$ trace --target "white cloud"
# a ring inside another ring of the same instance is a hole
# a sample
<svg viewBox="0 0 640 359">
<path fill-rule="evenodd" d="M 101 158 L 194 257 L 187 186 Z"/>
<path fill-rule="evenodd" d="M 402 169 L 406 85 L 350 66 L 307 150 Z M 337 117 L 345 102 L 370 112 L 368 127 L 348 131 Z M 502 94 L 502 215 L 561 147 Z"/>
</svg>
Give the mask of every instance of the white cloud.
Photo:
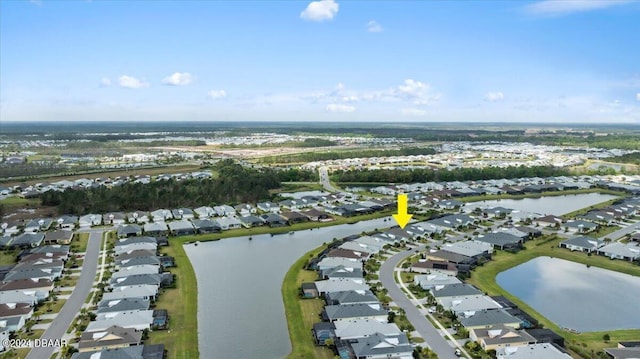
<svg viewBox="0 0 640 359">
<path fill-rule="evenodd" d="M 575 13 L 597 10 L 619 5 L 620 5 L 632 2 L 628 0 L 543 0 L 532 4 L 525 6 L 525 11 L 532 15 L 545 16 L 558 16 L 569 15 Z"/>
<path fill-rule="evenodd" d="M 227 95 L 227 94 L 225 90 L 211 90 L 207 92 L 207 96 L 212 99 L 216 100 L 217 99 L 225 98 Z"/>
<path fill-rule="evenodd" d="M 186 72 L 180 73 L 182 72 L 176 72 L 171 75 L 166 77 L 162 80 L 163 84 L 175 86 L 182 86 L 189 85 L 192 81 L 193 79 L 191 74 Z"/>
<path fill-rule="evenodd" d="M 407 116 L 423 116 L 427 114 L 427 111 L 425 110 L 414 108 L 403 108 L 405 109 L 401 109 L 401 114 Z"/>
<path fill-rule="evenodd" d="M 339 8 L 339 4 L 332 0 L 319 0 L 317 1 L 313 1 L 309 3 L 305 10 L 301 12 L 300 17 L 305 20 L 321 22 L 327 20 L 331 20 L 335 17 L 338 12 Z"/>
<path fill-rule="evenodd" d="M 112 83 L 110 78 L 104 77 L 103 77 L 100 82 L 100 86 L 103 87 L 107 87 L 111 86 Z"/>
<path fill-rule="evenodd" d="M 640 92 L 636 94 L 636 100 L 639 101 L 640 101 Z"/>
<path fill-rule="evenodd" d="M 382 32 L 383 30 L 382 26 L 380 24 L 373 20 L 372 20 L 368 22 L 367 27 L 367 31 L 376 33 L 378 32 Z"/>
<path fill-rule="evenodd" d="M 355 111 L 356 109 L 354 106 L 342 104 L 330 104 L 326 106 L 326 111 L 330 112 L 339 113 L 351 113 Z"/>
<path fill-rule="evenodd" d="M 409 100 L 416 105 L 426 105 L 438 101 L 441 95 L 432 93 L 430 84 L 411 79 L 406 79 L 403 83 L 390 91 L 392 96 L 405 100 Z"/>
<path fill-rule="evenodd" d="M 504 100 L 504 95 L 502 92 L 498 91 L 494 91 L 486 93 L 484 97 L 485 101 L 494 102 Z"/>
<path fill-rule="evenodd" d="M 120 87 L 132 89 L 137 89 L 147 87 L 150 85 L 146 82 L 138 79 L 137 78 L 125 75 L 123 75 L 118 78 L 118 84 Z"/>
</svg>

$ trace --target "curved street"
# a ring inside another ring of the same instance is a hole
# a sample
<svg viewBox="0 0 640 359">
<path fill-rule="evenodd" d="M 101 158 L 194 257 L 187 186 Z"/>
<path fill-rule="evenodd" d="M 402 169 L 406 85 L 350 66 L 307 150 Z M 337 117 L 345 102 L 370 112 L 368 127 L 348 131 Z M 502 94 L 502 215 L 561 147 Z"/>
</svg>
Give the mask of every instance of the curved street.
<svg viewBox="0 0 640 359">
<path fill-rule="evenodd" d="M 43 334 L 41 340 L 60 340 L 64 338 L 67 330 L 76 316 L 80 311 L 93 286 L 96 277 L 98 260 L 101 242 L 103 235 L 103 230 L 91 230 L 89 237 L 86 252 L 83 263 L 81 274 L 73 291 L 69 298 L 64 305 L 47 330 Z M 53 347 L 34 347 L 25 358 L 30 359 L 35 359 L 50 358 L 57 348 Z"/>
<path fill-rule="evenodd" d="M 405 294 L 394 280 L 395 272 L 395 267 L 403 260 L 413 254 L 415 250 L 424 250 L 426 246 L 422 245 L 418 247 L 410 250 L 405 250 L 390 257 L 381 265 L 379 277 L 381 284 L 388 290 L 388 294 L 399 308 L 403 309 L 407 318 L 432 350 L 437 354 L 440 359 L 455 359 L 459 358 L 455 354 L 455 348 L 450 345 L 448 341 L 444 339 L 427 318 L 420 311 L 416 306 Z"/>
</svg>

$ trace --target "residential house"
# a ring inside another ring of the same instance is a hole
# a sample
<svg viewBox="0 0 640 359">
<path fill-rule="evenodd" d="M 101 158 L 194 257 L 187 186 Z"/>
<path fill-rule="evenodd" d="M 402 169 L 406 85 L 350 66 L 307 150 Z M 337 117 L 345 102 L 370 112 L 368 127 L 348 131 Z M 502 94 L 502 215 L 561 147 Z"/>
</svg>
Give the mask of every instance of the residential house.
<svg viewBox="0 0 640 359">
<path fill-rule="evenodd" d="M 190 209 L 186 208 L 177 208 L 179 209 L 174 209 L 171 211 L 174 219 L 187 220 L 195 218 L 194 212 Z"/>
<path fill-rule="evenodd" d="M 0 283 L 0 296 L 4 293 L 10 293 L 16 291 L 20 291 L 29 293 L 33 293 L 38 298 L 46 298 L 53 289 L 54 285 L 53 281 L 45 278 L 39 279 L 33 279 L 29 278 L 27 279 L 23 279 Z"/>
<path fill-rule="evenodd" d="M 112 326 L 104 330 L 92 332 L 88 331 L 83 332 L 78 343 L 78 351 L 81 353 L 93 351 L 108 350 L 137 346 L 141 343 L 143 332 L 117 326 Z"/>
<path fill-rule="evenodd" d="M 200 206 L 202 207 L 195 208 L 194 210 L 195 216 L 196 214 L 199 219 L 207 219 L 215 216 L 217 214 L 216 213 L 212 207 L 206 206 Z"/>
<path fill-rule="evenodd" d="M 360 278 L 329 278 L 329 279 L 317 281 L 315 283 L 317 291 L 320 295 L 325 295 L 325 293 L 356 290 L 370 290 L 370 287 L 366 283 L 364 279 Z"/>
<path fill-rule="evenodd" d="M 37 218 L 39 219 L 34 219 L 29 222 L 25 225 L 24 231 L 26 232 L 45 231 L 49 229 L 51 227 L 53 220 L 49 218 Z"/>
<path fill-rule="evenodd" d="M 214 206 L 213 208 L 216 213 L 217 217 L 231 216 L 235 216 L 236 212 L 234 208 L 228 205 L 222 205 L 218 206 Z"/>
<path fill-rule="evenodd" d="M 302 211 L 300 213 L 308 218 L 309 220 L 319 222 L 325 222 L 332 221 L 335 219 L 328 214 L 320 210 L 313 208 L 308 210 Z"/>
<path fill-rule="evenodd" d="M 269 213 L 273 213 L 277 214 L 281 212 L 280 207 L 279 205 L 273 202 L 261 202 L 257 204 L 257 207 L 260 211 Z"/>
<path fill-rule="evenodd" d="M 363 260 L 359 259 L 352 258 L 334 257 L 326 257 L 315 264 L 315 269 L 322 271 L 329 269 L 338 267 L 349 268 L 357 268 L 361 269 L 363 266 Z"/>
<path fill-rule="evenodd" d="M 20 226 L 24 223 L 20 220 L 11 220 L 1 219 L 0 217 L 0 233 L 2 233 L 6 236 L 14 235 L 19 233 L 20 231 Z"/>
<path fill-rule="evenodd" d="M 133 211 L 135 212 L 131 212 L 126 215 L 128 223 L 142 223 L 142 224 L 150 222 L 149 213 L 144 211 Z"/>
<path fill-rule="evenodd" d="M 495 248 L 503 249 L 512 248 L 520 248 L 524 240 L 521 238 L 511 234 L 502 232 L 489 232 L 491 233 L 481 234 L 475 237 L 474 241 L 479 242 L 486 243 L 491 245 Z"/>
<path fill-rule="evenodd" d="M 335 248 L 326 253 L 326 257 L 339 257 L 346 258 L 357 259 L 361 261 L 366 261 L 370 257 L 370 253 L 359 251 L 352 250 L 341 248 Z"/>
<path fill-rule="evenodd" d="M 512 347 L 502 347 L 497 349 L 496 354 L 496 359 L 535 359 L 539 358 L 550 359 L 571 359 L 570 355 L 565 353 L 553 345 L 551 344 L 530 344 L 526 346 Z"/>
<path fill-rule="evenodd" d="M 111 279 L 114 280 L 118 280 L 121 278 L 126 278 L 132 276 L 152 274 L 160 274 L 160 265 L 146 264 L 141 265 L 137 265 L 133 266 L 122 267 L 112 274 Z"/>
<path fill-rule="evenodd" d="M 196 231 L 194 227 L 191 222 L 187 221 L 185 218 L 181 220 L 174 221 L 168 223 L 170 233 L 176 236 L 195 234 Z"/>
<path fill-rule="evenodd" d="M 418 285 L 425 290 L 429 290 L 433 289 L 437 287 L 441 287 L 453 284 L 461 284 L 462 282 L 457 277 L 449 275 L 439 274 L 429 274 L 425 275 L 414 275 L 414 284 Z"/>
<path fill-rule="evenodd" d="M 77 216 L 69 215 L 63 215 L 56 220 L 56 228 L 71 230 L 75 228 L 77 221 L 78 223 L 78 218 Z"/>
<path fill-rule="evenodd" d="M 142 229 L 139 225 L 135 224 L 129 224 L 125 225 L 119 225 L 117 229 L 117 235 L 119 238 L 123 238 L 135 236 L 141 236 L 142 234 Z"/>
<path fill-rule="evenodd" d="M 33 291 L 29 292 L 21 291 L 13 291 L 11 292 L 0 292 L 0 304 L 8 304 L 12 303 L 25 304 L 32 306 L 35 306 L 39 302 L 46 298 L 41 298 L 37 297 Z"/>
<path fill-rule="evenodd" d="M 493 248 L 491 244 L 482 242 L 472 241 L 459 241 L 461 242 L 448 243 L 441 247 L 441 249 L 451 252 L 459 254 L 479 260 L 481 258 L 490 259 L 493 252 Z"/>
<path fill-rule="evenodd" d="M 33 315 L 34 311 L 34 307 L 29 304 L 23 303 L 4 303 L 0 305 L 0 321 L 18 317 L 21 318 L 17 321 L 16 326 L 18 328 L 11 328 L 8 326 L 6 326 L 9 331 L 16 331 L 20 329 L 28 319 L 29 320 Z"/>
<path fill-rule="evenodd" d="M 45 236 L 44 233 L 31 233 L 25 232 L 13 238 L 10 244 L 11 247 L 22 248 L 34 248 L 40 246 L 44 240 Z"/>
<path fill-rule="evenodd" d="M 153 222 L 145 223 L 143 227 L 143 231 L 146 235 L 151 236 L 165 236 L 169 234 L 169 231 L 167 226 L 165 222 L 161 221 L 157 222 Z"/>
<path fill-rule="evenodd" d="M 54 256 L 56 256 L 65 261 L 67 260 L 70 252 L 69 249 L 69 245 L 63 245 L 57 244 L 55 245 L 46 245 L 37 247 L 30 250 L 28 254 L 46 254 L 50 253 Z"/>
<path fill-rule="evenodd" d="M 94 226 L 98 226 L 102 224 L 102 215 L 98 214 L 86 214 L 88 215 L 81 216 L 78 221 L 79 227 L 82 228 L 88 228 Z"/>
<path fill-rule="evenodd" d="M 244 227 L 249 228 L 260 226 L 264 225 L 265 223 L 261 218 L 253 215 L 248 215 L 239 218 L 240 221 Z"/>
<path fill-rule="evenodd" d="M 122 212 L 111 212 L 103 215 L 103 221 L 105 225 L 121 225 L 126 223 L 127 216 Z"/>
<path fill-rule="evenodd" d="M 490 310 L 484 310 L 471 313 L 463 313 L 458 319 L 462 326 L 469 330 L 481 328 L 487 328 L 492 326 L 501 324 L 512 328 L 519 329 L 522 324 L 522 320 L 510 314 L 504 309 L 492 309 Z"/>
<path fill-rule="evenodd" d="M 572 251 L 578 251 L 592 253 L 590 252 L 595 252 L 601 247 L 605 245 L 605 242 L 595 238 L 582 236 L 573 237 L 563 241 L 559 244 L 560 248 L 566 248 Z"/>
<path fill-rule="evenodd" d="M 441 297 L 437 299 L 437 303 L 447 310 L 451 311 L 457 315 L 464 315 L 467 313 L 474 313 L 482 310 L 499 309 L 503 307 L 490 297 L 482 294 L 476 294 L 474 295 L 468 295 L 448 297 Z"/>
<path fill-rule="evenodd" d="M 115 268 L 118 269 L 137 266 L 146 265 L 150 265 L 160 267 L 162 267 L 161 263 L 162 263 L 158 256 L 152 255 L 154 256 L 147 256 L 137 257 L 120 260 L 115 262 Z"/>
<path fill-rule="evenodd" d="M 235 229 L 241 228 L 242 224 L 242 222 L 236 218 L 234 217 L 218 217 L 214 222 L 218 224 L 218 225 L 222 230 L 226 230 Z"/>
<path fill-rule="evenodd" d="M 616 220 L 614 216 L 606 212 L 602 211 L 591 211 L 585 214 L 578 216 L 575 218 L 596 223 L 600 225 L 604 225 L 608 226 L 613 225 Z"/>
<path fill-rule="evenodd" d="M 539 328 L 537 329 L 525 329 L 526 332 L 535 339 L 535 343 L 549 343 L 554 344 L 560 347 L 564 347 L 564 338 L 556 333 L 550 329 L 544 328 Z"/>
<path fill-rule="evenodd" d="M 257 212 L 257 208 L 252 205 L 247 203 L 242 203 L 244 204 L 239 204 L 233 207 L 238 215 L 242 216 L 247 216 L 258 213 Z"/>
<path fill-rule="evenodd" d="M 634 261 L 640 258 L 640 244 L 633 242 L 626 243 L 615 242 L 611 243 L 603 246 L 596 250 L 598 254 L 608 257 L 612 259 L 619 259 L 629 261 Z"/>
<path fill-rule="evenodd" d="M 284 218 L 290 225 L 297 223 L 299 223 L 309 221 L 308 217 L 298 212 L 294 211 L 285 211 L 280 214 L 280 216 Z"/>
<path fill-rule="evenodd" d="M 123 328 L 134 329 L 139 331 L 146 330 L 150 330 L 153 319 L 153 310 L 118 312 L 98 314 L 95 321 L 90 322 L 85 330 L 90 332 L 103 331 L 113 326 L 118 326 Z"/>
<path fill-rule="evenodd" d="M 376 320 L 368 319 L 354 319 L 352 320 L 346 320 L 333 322 L 335 337 L 345 341 L 368 337 L 376 333 L 380 333 L 387 336 L 396 335 L 400 335 L 402 332 L 395 323 L 384 323 Z"/>
<path fill-rule="evenodd" d="M 152 218 L 154 222 L 165 222 L 165 221 L 173 219 L 173 215 L 171 211 L 167 209 L 158 209 L 150 213 Z"/>
<path fill-rule="evenodd" d="M 358 290 L 354 291 L 331 292 L 325 294 L 325 299 L 328 305 L 334 305 L 357 304 L 378 304 L 379 301 L 375 295 L 369 290 Z"/>
<path fill-rule="evenodd" d="M 149 299 L 135 298 L 122 298 L 124 299 L 112 300 L 101 300 L 98 304 L 97 313 L 120 312 L 138 310 L 148 310 L 151 304 Z"/>
<path fill-rule="evenodd" d="M 158 286 L 152 285 L 137 285 L 133 286 L 126 286 L 113 288 L 112 292 L 105 292 L 103 295 L 102 300 L 115 300 L 127 298 L 137 298 L 148 299 L 152 301 L 156 298 L 158 291 Z"/>
<path fill-rule="evenodd" d="M 456 265 L 450 262 L 446 261 L 420 260 L 412 264 L 411 269 L 410 267 L 411 272 L 431 274 L 438 274 L 438 273 L 450 276 L 456 276 L 458 272 Z"/>
<path fill-rule="evenodd" d="M 473 286 L 468 284 L 462 283 L 455 283 L 451 284 L 441 285 L 436 285 L 430 289 L 431 294 L 438 300 L 442 298 L 449 298 L 463 296 L 480 295 L 483 293 Z"/>
<path fill-rule="evenodd" d="M 157 251 L 157 245 L 156 243 L 152 243 L 136 242 L 138 243 L 134 243 L 123 245 L 117 245 L 114 249 L 116 257 L 117 256 L 123 253 L 125 253 L 136 250 L 146 250 Z"/>
<path fill-rule="evenodd" d="M 483 350 L 496 350 L 500 348 L 525 346 L 536 342 L 536 339 L 523 330 L 516 330 L 513 328 L 502 325 L 496 325 L 488 328 L 483 328 L 473 329 L 469 331 L 469 338 L 473 341 L 479 343 Z"/>
<path fill-rule="evenodd" d="M 380 303 L 372 304 L 365 304 L 360 303 L 356 304 L 336 305 L 328 305 L 323 308 L 322 315 L 323 319 L 327 321 L 339 321 L 353 319 L 371 319 L 386 323 L 388 318 L 388 312 Z"/>
<path fill-rule="evenodd" d="M 46 244 L 70 244 L 73 238 L 73 232 L 66 230 L 57 230 L 55 231 L 45 232 L 43 242 Z"/>
<path fill-rule="evenodd" d="M 543 227 L 551 227 L 560 228 L 560 227 L 564 222 L 564 220 L 560 217 L 553 215 L 545 215 L 547 216 L 540 217 L 536 219 L 534 221 L 538 226 Z"/>
<path fill-rule="evenodd" d="M 352 350 L 356 359 L 376 359 L 399 358 L 412 358 L 413 351 L 413 347 L 404 333 L 397 335 L 385 335 L 378 332 L 367 337 L 356 339 L 356 341 L 350 344 Z"/>
<path fill-rule="evenodd" d="M 206 219 L 193 219 L 191 221 L 195 229 L 197 234 L 213 233 L 217 233 L 221 231 L 221 228 L 218 223 L 212 220 Z"/>
<path fill-rule="evenodd" d="M 357 268 L 341 266 L 335 267 L 319 271 L 319 279 L 340 278 L 364 278 L 364 273 L 361 268 Z"/>
<path fill-rule="evenodd" d="M 449 262 L 455 264 L 459 272 L 467 272 L 478 262 L 473 258 L 456 253 L 450 252 L 446 250 L 441 250 L 431 251 L 431 250 L 426 253 L 426 259 L 436 261 L 444 261 Z"/>
<path fill-rule="evenodd" d="M 597 230 L 599 227 L 598 223 L 588 221 L 580 220 L 570 220 L 563 224 L 563 226 L 567 232 L 582 234 Z"/>
<path fill-rule="evenodd" d="M 265 223 L 271 227 L 276 227 L 287 226 L 288 224 L 287 220 L 274 213 L 267 213 L 260 215 L 260 217 Z"/>
</svg>

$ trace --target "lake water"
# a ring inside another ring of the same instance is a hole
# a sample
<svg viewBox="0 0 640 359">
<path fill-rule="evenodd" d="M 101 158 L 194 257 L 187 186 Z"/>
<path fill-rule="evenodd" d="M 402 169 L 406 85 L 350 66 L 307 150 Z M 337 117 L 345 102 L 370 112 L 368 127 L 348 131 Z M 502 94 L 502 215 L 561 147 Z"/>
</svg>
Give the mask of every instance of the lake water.
<svg viewBox="0 0 640 359">
<path fill-rule="evenodd" d="M 547 318 L 561 327 L 571 328 L 581 332 L 623 329 L 640 329 L 640 278 L 629 275 L 594 267 L 589 268 L 585 265 L 560 259 L 547 257 L 538 257 L 498 274 L 496 280 L 500 286 L 519 298 Z"/>
<path fill-rule="evenodd" d="M 351 224 L 340 225 L 311 230 L 298 231 L 291 235 L 254 235 L 250 242 L 247 237 L 235 237 L 213 242 L 203 242 L 196 246 L 191 244 L 183 246 L 194 268 L 198 285 L 198 338 L 201 358 L 282 358 L 291 351 L 291 347 L 281 294 L 282 282 L 286 273 L 293 263 L 305 253 L 335 238 L 340 238 L 379 228 L 388 227 L 396 223 L 382 218 Z"/>
<path fill-rule="evenodd" d="M 587 193 L 582 194 L 555 196 L 549 196 L 537 198 L 511 199 L 487 200 L 486 201 L 472 202 L 466 205 L 472 208 L 478 206 L 482 208 L 499 206 L 512 209 L 548 215 L 561 215 L 613 199 L 618 197 L 613 195 L 597 193 Z"/>
</svg>

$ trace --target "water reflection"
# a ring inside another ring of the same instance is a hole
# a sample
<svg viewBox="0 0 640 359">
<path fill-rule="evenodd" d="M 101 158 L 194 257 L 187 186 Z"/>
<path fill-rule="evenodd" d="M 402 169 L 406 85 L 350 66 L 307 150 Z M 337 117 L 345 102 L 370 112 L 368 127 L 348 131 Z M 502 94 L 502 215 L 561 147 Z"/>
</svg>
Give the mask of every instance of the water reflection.
<svg viewBox="0 0 640 359">
<path fill-rule="evenodd" d="M 539 257 L 499 274 L 496 278 L 497 283 L 505 289 L 525 302 L 537 311 L 560 326 L 575 329 L 582 332 L 640 328 L 640 278 L 594 267 L 589 268 L 585 265 L 550 257 Z"/>
<path fill-rule="evenodd" d="M 471 208 L 478 206 L 482 208 L 499 206 L 516 210 L 547 215 L 551 214 L 556 215 L 560 215 L 578 210 L 589 206 L 616 198 L 616 196 L 606 194 L 594 193 L 587 193 L 585 194 L 554 196 L 550 196 L 538 198 L 511 199 L 491 200 L 469 203 L 467 206 Z"/>
</svg>

